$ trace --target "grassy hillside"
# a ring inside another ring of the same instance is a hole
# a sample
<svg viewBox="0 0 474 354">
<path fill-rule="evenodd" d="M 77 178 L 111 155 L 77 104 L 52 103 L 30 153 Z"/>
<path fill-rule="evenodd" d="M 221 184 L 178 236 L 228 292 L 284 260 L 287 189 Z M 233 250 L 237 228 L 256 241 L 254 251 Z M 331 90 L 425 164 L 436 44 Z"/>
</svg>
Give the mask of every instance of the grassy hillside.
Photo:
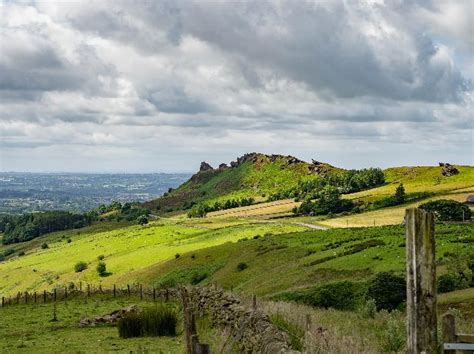
<svg viewBox="0 0 474 354">
<path fill-rule="evenodd" d="M 57 232 L 20 245 L 0 246 L 0 251 L 17 247 L 17 252 L 4 262 L 0 262 L 0 294 L 12 294 L 17 291 L 38 290 L 56 285 L 82 281 L 95 283 L 112 284 L 120 279 L 134 284 L 136 280 L 131 273 L 135 271 L 174 258 L 176 254 L 181 254 L 214 246 L 228 242 L 234 242 L 242 238 L 268 233 L 273 234 L 303 230 L 302 226 L 283 223 L 270 223 L 233 221 L 221 222 L 209 225 L 204 222 L 194 222 L 184 219 L 180 221 L 164 220 L 153 222 L 146 226 L 137 225 L 120 227 L 116 224 L 104 223 L 94 227 L 71 231 Z M 110 275 L 106 277 L 99 277 L 96 271 L 99 255 L 103 255 Z M 79 273 L 74 272 L 74 265 L 80 261 L 87 262 L 88 269 Z M 48 249 L 41 249 L 42 243 L 48 243 Z M 17 256 L 21 251 L 26 253 L 22 256 Z"/>
<path fill-rule="evenodd" d="M 281 292 L 302 289 L 337 280 L 365 281 L 378 272 L 391 271 L 401 273 L 405 272 L 405 243 L 404 229 L 401 225 L 369 228 L 335 229 L 323 231 L 313 231 L 295 232 L 240 240 L 236 243 L 229 243 L 183 255 L 179 258 L 155 265 L 135 273 L 133 277 L 149 284 L 159 285 L 164 281 L 175 284 L 190 282 L 194 274 L 206 275 L 202 283 L 216 282 L 227 289 L 233 289 L 239 292 L 270 297 Z M 440 275 L 444 272 L 443 260 L 447 252 L 460 252 L 468 248 L 473 249 L 474 239 L 474 225 L 436 225 L 437 253 Z M 244 263 L 248 266 L 240 272 L 238 268 L 238 263 Z M 474 297 L 469 300 L 474 303 Z"/>
<path fill-rule="evenodd" d="M 268 155 L 254 153 L 241 156 L 232 166 L 200 171 L 193 176 L 185 183 L 176 189 L 171 191 L 162 197 L 144 204 L 147 207 L 154 211 L 165 212 L 180 210 L 189 206 L 191 202 L 197 203 L 203 201 L 210 202 L 252 197 L 258 200 L 263 200 L 273 193 L 295 187 L 300 181 L 313 178 L 318 174 L 323 175 L 342 171 L 327 164 L 319 164 L 317 168 L 318 172 L 311 172 L 311 164 L 290 156 Z"/>
</svg>

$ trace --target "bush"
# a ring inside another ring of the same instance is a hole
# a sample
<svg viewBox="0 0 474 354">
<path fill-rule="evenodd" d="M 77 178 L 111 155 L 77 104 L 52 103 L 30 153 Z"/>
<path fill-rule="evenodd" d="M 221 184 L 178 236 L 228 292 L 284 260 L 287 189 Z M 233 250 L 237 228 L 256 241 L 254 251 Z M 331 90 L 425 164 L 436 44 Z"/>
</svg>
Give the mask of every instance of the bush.
<svg viewBox="0 0 474 354">
<path fill-rule="evenodd" d="M 175 259 L 181 258 L 179 257 L 182 256 L 178 253 L 176 254 L 175 255 Z"/>
<path fill-rule="evenodd" d="M 122 338 L 127 338 L 143 336 L 171 336 L 176 335 L 177 316 L 175 312 L 164 305 L 159 305 L 154 308 L 148 309 L 140 313 L 130 313 L 121 318 L 118 323 L 119 336 Z"/>
<path fill-rule="evenodd" d="M 459 284 L 459 279 L 456 275 L 452 274 L 444 274 L 440 276 L 439 276 L 437 280 L 437 289 L 439 293 L 445 293 L 453 291 L 457 289 Z"/>
<path fill-rule="evenodd" d="M 377 274 L 374 279 L 370 282 L 367 295 L 374 300 L 378 311 L 384 309 L 391 311 L 395 309 L 406 300 L 406 283 L 405 278 L 389 272 L 383 272 Z"/>
<path fill-rule="evenodd" d="M 49 247 L 47 243 L 42 243 L 41 248 L 42 249 L 48 249 Z"/>
<path fill-rule="evenodd" d="M 25 254 L 25 251 L 20 251 L 18 254 L 19 258 L 21 256 L 25 256 L 26 252 Z"/>
<path fill-rule="evenodd" d="M 87 263 L 82 261 L 80 261 L 76 263 L 74 267 L 75 272 L 78 273 L 83 271 L 87 269 L 88 267 Z"/>
<path fill-rule="evenodd" d="M 357 302 L 356 286 L 353 282 L 347 281 L 341 281 L 324 285 L 317 288 L 310 293 L 304 296 L 304 301 L 313 306 L 327 308 L 333 308 L 341 310 L 351 310 L 355 309 Z"/>
<path fill-rule="evenodd" d="M 246 263 L 242 262 L 240 262 L 237 266 L 237 271 L 242 271 L 246 269 L 247 267 L 248 269 L 248 265 Z"/>
<path fill-rule="evenodd" d="M 140 225 L 144 225 L 148 224 L 149 220 L 148 220 L 147 216 L 143 215 L 140 215 L 137 219 L 137 223 Z"/>
<path fill-rule="evenodd" d="M 437 220 L 442 221 L 462 221 L 464 215 L 464 220 L 470 220 L 472 215 L 470 208 L 466 204 L 452 200 L 442 200 L 433 201 L 420 205 L 420 208 L 430 212 L 434 213 Z"/>
<path fill-rule="evenodd" d="M 196 285 L 198 284 L 208 277 L 209 274 L 205 272 L 199 271 L 195 271 L 191 277 L 190 282 L 192 285 Z"/>
<path fill-rule="evenodd" d="M 106 267 L 106 263 L 101 261 L 100 261 L 97 266 L 96 269 L 98 274 L 103 277 L 104 276 L 108 275 Z"/>
<path fill-rule="evenodd" d="M 96 258 L 100 261 L 101 261 L 105 259 L 105 256 L 104 255 L 100 255 Z"/>
</svg>

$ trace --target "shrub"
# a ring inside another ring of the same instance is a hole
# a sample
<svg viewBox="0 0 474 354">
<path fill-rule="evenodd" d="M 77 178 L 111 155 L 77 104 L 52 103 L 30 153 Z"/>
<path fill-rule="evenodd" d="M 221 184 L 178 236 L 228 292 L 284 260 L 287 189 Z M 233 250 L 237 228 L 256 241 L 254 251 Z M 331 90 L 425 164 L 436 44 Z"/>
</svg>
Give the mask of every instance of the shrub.
<svg viewBox="0 0 474 354">
<path fill-rule="evenodd" d="M 105 259 L 105 256 L 104 255 L 100 255 L 96 258 L 100 261 L 101 261 Z"/>
<path fill-rule="evenodd" d="M 175 255 L 175 259 L 181 258 L 179 257 L 182 256 L 178 253 L 176 254 Z"/>
<path fill-rule="evenodd" d="M 83 271 L 87 269 L 88 266 L 86 262 L 80 261 L 76 263 L 74 267 L 75 272 L 78 273 Z"/>
<path fill-rule="evenodd" d="M 99 276 L 106 276 L 108 273 L 107 274 L 106 263 L 101 261 L 100 261 L 97 266 L 96 269 Z"/>
<path fill-rule="evenodd" d="M 443 200 L 439 200 L 433 201 L 420 205 L 420 208 L 430 212 L 434 213 L 437 220 L 442 221 L 462 221 L 464 215 L 464 220 L 469 220 L 472 215 L 471 211 L 467 205 L 463 203 L 452 200 Z"/>
<path fill-rule="evenodd" d="M 25 256 L 26 252 L 25 254 L 25 251 L 20 251 L 18 254 L 18 256 Z"/>
<path fill-rule="evenodd" d="M 405 325 L 403 321 L 399 321 L 395 318 L 390 317 L 387 322 L 384 333 L 384 340 L 383 347 L 384 351 L 389 352 L 400 352 L 403 348 L 405 344 L 406 340 L 405 331 Z"/>
<path fill-rule="evenodd" d="M 246 269 L 247 267 L 248 269 L 248 265 L 246 263 L 242 262 L 240 262 L 237 266 L 237 271 L 242 271 Z"/>
<path fill-rule="evenodd" d="M 42 243 L 41 248 L 42 249 L 48 249 L 49 247 L 47 243 Z"/>
<path fill-rule="evenodd" d="M 352 310 L 356 307 L 357 301 L 356 287 L 354 283 L 349 281 L 341 281 L 323 285 L 315 289 L 304 297 L 305 302 L 313 306 L 327 308 L 333 308 L 343 310 Z"/>
<path fill-rule="evenodd" d="M 365 304 L 361 306 L 360 311 L 363 317 L 368 318 L 375 318 L 375 316 L 377 312 L 376 304 L 374 299 L 370 299 L 366 300 Z"/>
<path fill-rule="evenodd" d="M 69 237 L 67 240 L 67 243 L 71 243 L 72 241 Z"/>
<path fill-rule="evenodd" d="M 374 300 L 378 311 L 384 309 L 391 311 L 395 309 L 406 300 L 406 285 L 405 278 L 389 272 L 381 272 L 376 275 L 369 284 L 367 296 Z"/>
<path fill-rule="evenodd" d="M 198 284 L 208 277 L 209 274 L 205 272 L 199 271 L 195 271 L 191 277 L 190 282 L 192 285 L 196 285 Z"/>
<path fill-rule="evenodd" d="M 444 274 L 440 276 L 439 276 L 437 280 L 437 289 L 439 293 L 445 293 L 453 291 L 457 289 L 459 283 L 459 279 L 453 274 Z"/>
<path fill-rule="evenodd" d="M 177 316 L 175 312 L 164 305 L 159 305 L 154 308 L 148 309 L 140 313 L 130 313 L 121 318 L 118 323 L 119 336 L 122 338 L 127 338 L 143 336 L 169 336 L 176 335 Z"/>
<path fill-rule="evenodd" d="M 144 225 L 148 224 L 149 220 L 148 219 L 145 215 L 140 215 L 137 219 L 137 223 L 140 225 Z"/>
</svg>

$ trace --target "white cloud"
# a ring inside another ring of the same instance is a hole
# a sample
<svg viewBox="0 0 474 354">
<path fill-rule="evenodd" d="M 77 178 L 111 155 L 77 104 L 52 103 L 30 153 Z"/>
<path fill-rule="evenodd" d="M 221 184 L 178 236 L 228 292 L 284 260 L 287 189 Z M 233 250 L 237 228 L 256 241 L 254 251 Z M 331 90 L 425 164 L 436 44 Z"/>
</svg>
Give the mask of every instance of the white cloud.
<svg viewBox="0 0 474 354">
<path fill-rule="evenodd" d="M 63 2 L 42 2 L 32 5 L 5 3 L 0 5 L 0 100 L 1 170 L 122 170 L 126 168 L 147 171 L 193 170 L 198 160 L 209 159 L 216 163 L 233 159 L 237 155 L 253 150 L 310 157 L 352 167 L 401 163 L 434 163 L 440 160 L 472 164 L 472 119 L 473 113 L 472 80 L 472 2 L 466 1 L 428 2 L 387 2 L 379 1 L 337 2 L 283 1 L 235 2 L 163 1 L 157 2 Z M 347 153 L 357 155 L 349 159 Z"/>
</svg>

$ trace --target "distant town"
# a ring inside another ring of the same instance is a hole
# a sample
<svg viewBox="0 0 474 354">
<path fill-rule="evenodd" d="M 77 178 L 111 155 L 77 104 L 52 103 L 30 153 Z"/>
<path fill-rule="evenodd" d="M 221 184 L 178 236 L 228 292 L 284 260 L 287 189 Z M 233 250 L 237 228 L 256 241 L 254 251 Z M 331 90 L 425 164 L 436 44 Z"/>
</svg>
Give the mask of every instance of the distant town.
<svg viewBox="0 0 474 354">
<path fill-rule="evenodd" d="M 81 212 L 97 207 L 102 204 L 108 204 L 114 200 L 125 202 L 144 201 L 159 197 L 170 188 L 174 188 L 178 186 L 189 178 L 189 174 L 93 174 L 61 173 L 32 173 L 2 172 L 0 176 L 0 213 L 17 214 L 29 212 L 53 210 L 65 210 L 75 212 Z"/>
</svg>

